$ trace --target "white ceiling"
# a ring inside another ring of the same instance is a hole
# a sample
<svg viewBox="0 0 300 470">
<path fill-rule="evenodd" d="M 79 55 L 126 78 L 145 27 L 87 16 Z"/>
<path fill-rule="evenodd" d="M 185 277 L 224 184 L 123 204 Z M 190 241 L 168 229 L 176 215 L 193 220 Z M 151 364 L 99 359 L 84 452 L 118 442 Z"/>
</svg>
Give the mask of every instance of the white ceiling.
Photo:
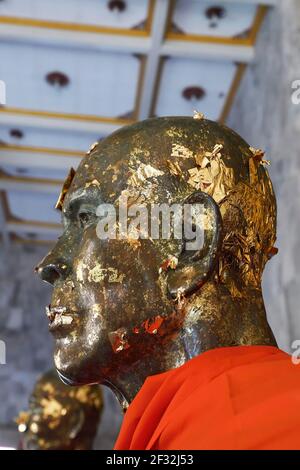
<svg viewBox="0 0 300 470">
<path fill-rule="evenodd" d="M 17 236 L 30 241 L 53 241 L 60 230 L 60 216 L 53 208 L 61 182 L 71 166 L 76 167 L 90 145 L 125 124 L 154 115 L 191 115 L 195 107 L 209 118 L 225 120 L 239 83 L 245 65 L 253 59 L 255 39 L 265 12 L 263 5 L 276 4 L 275 0 L 209 0 L 121 0 L 113 2 L 105 0 L 3 0 L 0 3 L 0 79 L 6 84 L 6 105 L 0 109 L 0 189 L 1 193 L 0 216 L 0 228 L 6 243 Z M 63 82 L 65 86 L 49 84 L 49 75 Z"/>
</svg>

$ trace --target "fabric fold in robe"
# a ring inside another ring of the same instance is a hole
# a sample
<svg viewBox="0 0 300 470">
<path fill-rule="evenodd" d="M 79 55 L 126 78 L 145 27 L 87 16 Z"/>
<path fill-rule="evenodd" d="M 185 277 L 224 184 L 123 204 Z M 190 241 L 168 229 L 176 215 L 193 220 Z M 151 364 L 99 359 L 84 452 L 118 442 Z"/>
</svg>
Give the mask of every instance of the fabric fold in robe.
<svg viewBox="0 0 300 470">
<path fill-rule="evenodd" d="M 210 350 L 190 360 L 182 366 L 164 373 L 148 377 L 127 411 L 114 450 L 160 450 L 233 449 L 237 450 L 266 449 L 300 449 L 300 365 L 293 364 L 291 356 L 275 347 L 267 346 L 239 346 Z"/>
</svg>

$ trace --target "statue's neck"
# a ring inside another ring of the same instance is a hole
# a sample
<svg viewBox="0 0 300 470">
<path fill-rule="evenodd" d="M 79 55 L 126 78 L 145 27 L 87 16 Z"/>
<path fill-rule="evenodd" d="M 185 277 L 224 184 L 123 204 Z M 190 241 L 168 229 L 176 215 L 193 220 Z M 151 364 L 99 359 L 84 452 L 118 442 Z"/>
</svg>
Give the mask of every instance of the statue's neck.
<svg viewBox="0 0 300 470">
<path fill-rule="evenodd" d="M 115 395 L 124 411 L 128 408 L 129 405 L 142 387 L 147 377 L 159 374 L 178 367 L 184 364 L 191 358 L 189 354 L 185 349 L 185 346 L 180 334 L 179 336 L 166 345 L 162 346 L 161 343 L 158 347 L 154 346 L 150 356 L 141 356 L 141 360 L 134 362 L 131 366 L 123 367 L 125 368 L 109 381 L 106 381 L 102 384 L 109 387 Z M 144 347 L 141 344 L 141 349 Z"/>
<path fill-rule="evenodd" d="M 242 298 L 234 299 L 223 291 L 217 293 L 208 286 L 202 292 L 202 296 L 193 296 L 186 301 L 184 319 L 180 330 L 176 337 L 162 345 L 153 343 L 153 349 L 150 356 L 143 356 L 143 345 L 141 345 L 140 360 L 127 367 L 109 382 L 104 383 L 114 392 L 122 407 L 126 409 L 143 385 L 147 377 L 179 367 L 191 359 L 206 351 L 220 347 L 247 345 L 263 345 L 276 346 L 276 341 L 267 321 L 262 295 L 258 290 Z"/>
</svg>

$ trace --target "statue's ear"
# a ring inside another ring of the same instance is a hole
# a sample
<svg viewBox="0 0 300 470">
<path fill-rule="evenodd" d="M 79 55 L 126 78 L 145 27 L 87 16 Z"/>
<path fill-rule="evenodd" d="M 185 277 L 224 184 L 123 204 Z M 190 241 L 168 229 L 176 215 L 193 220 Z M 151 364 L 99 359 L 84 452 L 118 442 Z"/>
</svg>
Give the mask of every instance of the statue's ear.
<svg viewBox="0 0 300 470">
<path fill-rule="evenodd" d="M 207 280 L 214 270 L 222 241 L 222 219 L 219 208 L 217 204 L 212 197 L 205 193 L 196 191 L 185 202 L 184 208 L 185 222 L 183 229 L 183 236 L 184 234 L 182 249 L 178 259 L 178 264 L 175 270 L 169 270 L 167 277 L 168 290 L 172 297 L 176 298 L 179 293 L 185 295 L 190 294 L 196 290 Z M 192 230 L 194 239 L 192 241 L 191 226 L 191 214 L 193 214 L 192 220 L 193 224 Z M 188 218 L 185 217 L 188 212 Z M 189 231 L 187 240 L 187 231 Z"/>
</svg>

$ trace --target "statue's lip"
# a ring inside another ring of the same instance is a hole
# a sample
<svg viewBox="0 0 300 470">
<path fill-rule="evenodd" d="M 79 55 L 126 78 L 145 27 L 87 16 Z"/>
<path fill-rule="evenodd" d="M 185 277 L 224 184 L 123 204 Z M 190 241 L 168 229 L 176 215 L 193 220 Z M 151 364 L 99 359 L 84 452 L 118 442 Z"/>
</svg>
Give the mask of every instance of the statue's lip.
<svg viewBox="0 0 300 470">
<path fill-rule="evenodd" d="M 54 331 L 63 327 L 67 327 L 71 325 L 73 321 L 75 313 L 67 309 L 67 307 L 57 306 L 52 306 L 50 305 L 46 307 L 46 314 L 49 321 L 49 331 Z"/>
</svg>

